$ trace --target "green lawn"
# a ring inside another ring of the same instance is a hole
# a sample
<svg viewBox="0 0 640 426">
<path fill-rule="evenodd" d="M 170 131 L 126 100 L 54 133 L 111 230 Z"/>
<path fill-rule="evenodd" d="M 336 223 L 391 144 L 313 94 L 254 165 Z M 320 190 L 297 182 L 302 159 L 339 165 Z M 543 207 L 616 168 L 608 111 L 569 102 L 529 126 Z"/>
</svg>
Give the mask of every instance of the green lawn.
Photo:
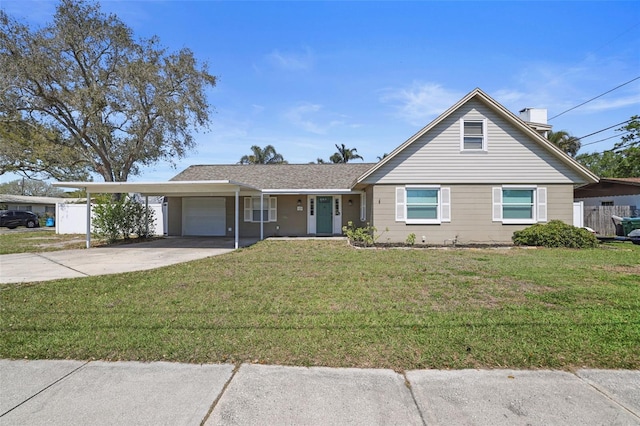
<svg viewBox="0 0 640 426">
<path fill-rule="evenodd" d="M 588 250 L 544 249 L 418 249 L 358 250 L 336 241 L 266 241 L 226 255 L 145 272 L 1 287 L 0 294 L 0 358 L 53 358 L 201 362 L 252 362 L 292 365 L 319 365 L 341 367 L 383 367 L 395 369 L 501 367 L 524 368 L 640 368 L 640 247 L 625 242 Z"/>
</svg>

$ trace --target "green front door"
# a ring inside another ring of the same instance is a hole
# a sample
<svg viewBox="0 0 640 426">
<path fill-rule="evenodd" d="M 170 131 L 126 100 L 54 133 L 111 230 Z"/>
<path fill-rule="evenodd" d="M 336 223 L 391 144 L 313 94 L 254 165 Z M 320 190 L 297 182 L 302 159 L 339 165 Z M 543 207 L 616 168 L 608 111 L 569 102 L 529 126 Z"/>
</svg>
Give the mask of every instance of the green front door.
<svg viewBox="0 0 640 426">
<path fill-rule="evenodd" d="M 332 234 L 333 232 L 332 198 L 331 196 L 322 196 L 316 198 L 316 234 Z"/>
</svg>

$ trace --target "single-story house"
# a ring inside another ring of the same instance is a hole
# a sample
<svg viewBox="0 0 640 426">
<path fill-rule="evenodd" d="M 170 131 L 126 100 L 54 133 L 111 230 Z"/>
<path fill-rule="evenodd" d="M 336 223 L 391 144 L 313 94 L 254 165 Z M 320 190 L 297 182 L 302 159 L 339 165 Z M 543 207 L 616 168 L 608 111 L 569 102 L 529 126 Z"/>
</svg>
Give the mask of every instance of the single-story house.
<svg viewBox="0 0 640 426">
<path fill-rule="evenodd" d="M 413 233 L 417 242 L 439 245 L 452 240 L 462 244 L 487 243 L 510 243 L 513 232 L 529 225 L 556 219 L 573 223 L 573 186 L 598 182 L 598 177 L 549 142 L 543 135 L 550 127 L 545 123 L 532 123 L 531 118 L 544 116 L 526 108 L 521 119 L 479 89 L 475 89 L 377 163 L 250 165 L 193 165 L 165 183 L 105 183 L 83 182 L 57 183 L 56 186 L 83 188 L 89 193 L 112 192 L 137 192 L 149 195 L 165 195 L 168 205 L 168 235 L 217 235 L 243 237 L 338 235 L 350 220 L 357 226 L 373 225 L 384 242 L 403 242 Z"/>
<path fill-rule="evenodd" d="M 81 201 L 85 201 L 84 199 L 55 197 L 35 196 L 30 196 L 7 194 L 0 194 L 0 206 L 6 206 L 6 209 L 11 210 L 17 210 L 30 211 L 40 216 L 55 216 L 56 204 L 61 203 L 68 203 Z"/>
<path fill-rule="evenodd" d="M 591 183 L 578 187 L 574 191 L 574 197 L 576 201 L 582 201 L 586 207 L 599 206 L 631 206 L 633 211 L 640 209 L 640 177 L 634 177 L 632 178 L 601 178 L 599 182 L 595 183 Z"/>
</svg>

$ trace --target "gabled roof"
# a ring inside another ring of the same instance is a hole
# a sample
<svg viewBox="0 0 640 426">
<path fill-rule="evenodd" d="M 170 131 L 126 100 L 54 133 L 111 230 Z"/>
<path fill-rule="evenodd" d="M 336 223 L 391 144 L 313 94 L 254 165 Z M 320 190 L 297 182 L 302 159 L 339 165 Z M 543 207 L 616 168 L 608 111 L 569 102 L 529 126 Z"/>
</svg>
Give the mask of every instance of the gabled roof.
<svg viewBox="0 0 640 426">
<path fill-rule="evenodd" d="M 406 148 L 428 132 L 452 114 L 462 106 L 473 99 L 477 99 L 489 107 L 513 125 L 518 128 L 572 169 L 582 176 L 589 182 L 598 182 L 598 177 L 586 168 L 563 152 L 521 119 L 493 99 L 480 89 L 476 88 L 415 134 L 367 171 L 357 178 L 357 183 L 361 182 L 378 170 Z"/>
<path fill-rule="evenodd" d="M 373 163 L 346 163 L 342 164 L 284 164 L 262 165 L 192 165 L 171 179 L 171 181 L 185 181 L 218 180 L 226 179 L 237 182 L 265 191 L 273 191 L 277 192 L 301 190 L 351 190 L 357 178 L 373 166 Z"/>
</svg>

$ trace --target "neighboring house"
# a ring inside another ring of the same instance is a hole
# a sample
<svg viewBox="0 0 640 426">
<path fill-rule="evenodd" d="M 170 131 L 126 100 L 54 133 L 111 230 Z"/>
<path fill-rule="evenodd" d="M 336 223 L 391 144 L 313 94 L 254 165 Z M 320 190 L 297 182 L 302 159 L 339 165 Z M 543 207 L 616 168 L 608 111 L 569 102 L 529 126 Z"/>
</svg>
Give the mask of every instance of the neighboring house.
<svg viewBox="0 0 640 426">
<path fill-rule="evenodd" d="M 585 207 L 602 206 L 631 206 L 631 210 L 640 210 L 640 176 L 633 178 L 601 178 L 599 182 L 585 185 L 579 187 L 574 190 L 574 197 L 576 201 L 582 201 Z"/>
<path fill-rule="evenodd" d="M 17 210 L 30 211 L 40 216 L 54 216 L 55 214 L 57 203 L 67 203 L 80 201 L 77 199 L 71 198 L 51 197 L 27 196 L 8 194 L 0 194 L 0 205 L 4 205 L 9 210 Z"/>
<path fill-rule="evenodd" d="M 410 234 L 415 234 L 417 243 L 440 244 L 456 241 L 462 244 L 485 243 L 510 243 L 513 232 L 535 223 L 542 223 L 555 219 L 573 223 L 573 186 L 598 182 L 595 175 L 546 140 L 543 135 L 551 126 L 531 121 L 547 115 L 539 110 L 525 109 L 520 119 L 479 89 L 475 89 L 376 164 L 201 165 L 189 167 L 166 183 L 94 183 L 82 182 L 60 183 L 54 185 L 85 189 L 89 192 L 137 192 L 150 195 L 165 195 L 168 206 L 168 235 L 221 235 L 243 237 L 339 235 L 342 227 L 351 221 L 357 226 L 374 225 L 381 242 L 404 242 Z"/>
</svg>

